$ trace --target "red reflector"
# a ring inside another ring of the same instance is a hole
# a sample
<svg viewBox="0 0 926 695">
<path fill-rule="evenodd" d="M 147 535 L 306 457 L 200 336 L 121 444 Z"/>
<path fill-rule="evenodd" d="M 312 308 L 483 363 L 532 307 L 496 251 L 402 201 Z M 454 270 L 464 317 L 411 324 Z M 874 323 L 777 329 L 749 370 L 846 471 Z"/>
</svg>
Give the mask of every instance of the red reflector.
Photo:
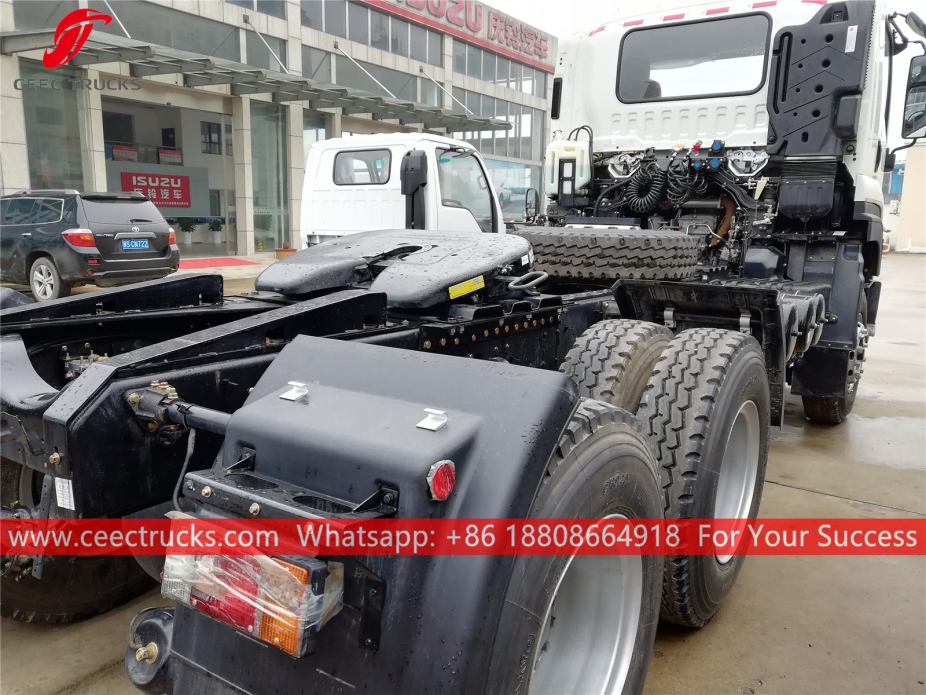
<svg viewBox="0 0 926 695">
<path fill-rule="evenodd" d="M 682 19 L 686 16 L 683 12 L 682 14 L 668 15 L 663 18 L 663 21 L 674 21 Z"/>
<path fill-rule="evenodd" d="M 722 8 L 714 8 L 706 10 L 706 15 L 713 15 L 718 14 L 725 13 L 729 11 L 729 7 L 724 7 Z"/>
<path fill-rule="evenodd" d="M 175 245 L 177 244 L 176 235 L 175 231 L 173 229 L 169 229 L 169 237 L 168 239 L 169 245 Z"/>
<path fill-rule="evenodd" d="M 455 465 L 452 461 L 444 460 L 436 463 L 432 465 L 427 476 L 427 480 L 432 500 L 441 501 L 448 499 L 453 490 L 455 483 Z"/>
<path fill-rule="evenodd" d="M 98 265 L 100 261 L 97 259 L 88 259 L 88 261 L 87 261 L 89 265 Z"/>
<path fill-rule="evenodd" d="M 588 36 L 592 36 L 604 30 L 605 28 L 606 27 L 602 26 L 598 28 L 589 32 Z"/>
<path fill-rule="evenodd" d="M 640 19 L 638 20 L 632 20 L 624 22 L 622 26 L 626 27 L 642 25 L 644 21 L 644 20 Z"/>
<path fill-rule="evenodd" d="M 89 269 L 87 271 L 87 275 L 90 276 L 92 276 L 94 271 Z"/>
<path fill-rule="evenodd" d="M 777 0 L 768 0 L 766 1 L 754 3 L 751 7 L 755 9 L 758 8 L 769 7 L 777 5 Z M 826 1 L 824 0 L 824 5 Z"/>
<path fill-rule="evenodd" d="M 93 233 L 88 230 L 69 230 L 62 233 L 62 236 L 67 242 L 76 247 L 83 247 L 90 248 L 96 246 L 95 239 Z"/>
</svg>

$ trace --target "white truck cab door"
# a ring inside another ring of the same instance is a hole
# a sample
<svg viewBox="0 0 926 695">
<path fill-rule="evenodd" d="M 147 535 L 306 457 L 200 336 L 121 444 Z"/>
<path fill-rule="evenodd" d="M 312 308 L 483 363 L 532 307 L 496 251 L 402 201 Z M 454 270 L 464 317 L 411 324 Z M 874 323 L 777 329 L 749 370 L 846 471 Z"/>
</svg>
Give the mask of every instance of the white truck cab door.
<svg viewBox="0 0 926 695">
<path fill-rule="evenodd" d="M 483 164 L 475 151 L 460 152 L 444 148 L 436 147 L 434 173 L 428 177 L 435 184 L 436 200 L 436 228 L 442 231 L 491 233 L 503 230 L 501 210 Z"/>
</svg>

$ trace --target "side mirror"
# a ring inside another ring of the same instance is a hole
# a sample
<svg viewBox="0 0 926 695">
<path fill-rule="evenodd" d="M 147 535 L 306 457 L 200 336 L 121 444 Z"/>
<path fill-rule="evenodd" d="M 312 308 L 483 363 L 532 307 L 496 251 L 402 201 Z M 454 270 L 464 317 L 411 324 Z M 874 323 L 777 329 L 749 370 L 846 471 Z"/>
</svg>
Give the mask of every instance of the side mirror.
<svg viewBox="0 0 926 695">
<path fill-rule="evenodd" d="M 906 23 L 910 29 L 920 36 L 926 38 L 926 25 L 920 17 L 913 12 L 909 12 L 906 16 Z"/>
<path fill-rule="evenodd" d="M 906 139 L 923 137 L 926 133 L 926 56 L 916 56 L 911 60 L 906 93 L 905 105 L 902 120 L 902 137 Z"/>
</svg>

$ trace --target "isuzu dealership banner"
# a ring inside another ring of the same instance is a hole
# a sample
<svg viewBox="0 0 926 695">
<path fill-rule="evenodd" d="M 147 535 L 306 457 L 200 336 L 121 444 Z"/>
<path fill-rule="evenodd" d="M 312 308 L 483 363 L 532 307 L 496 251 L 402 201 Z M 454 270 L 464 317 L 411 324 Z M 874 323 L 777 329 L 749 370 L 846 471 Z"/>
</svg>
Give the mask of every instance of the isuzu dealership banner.
<svg viewBox="0 0 926 695">
<path fill-rule="evenodd" d="M 134 191 L 146 196 L 157 206 L 164 207 L 191 207 L 190 182 L 190 177 L 182 175 L 168 175 L 122 172 L 121 177 L 121 191 Z"/>
</svg>

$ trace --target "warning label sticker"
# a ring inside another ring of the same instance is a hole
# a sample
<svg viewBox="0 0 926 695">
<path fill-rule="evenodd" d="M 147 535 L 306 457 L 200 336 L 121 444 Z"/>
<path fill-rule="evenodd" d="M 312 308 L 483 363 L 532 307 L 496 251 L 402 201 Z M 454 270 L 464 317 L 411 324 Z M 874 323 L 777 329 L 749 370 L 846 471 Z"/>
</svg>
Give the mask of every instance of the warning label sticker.
<svg viewBox="0 0 926 695">
<path fill-rule="evenodd" d="M 484 277 L 480 275 L 476 277 L 454 285 L 449 288 L 449 293 L 450 299 L 454 299 L 469 294 L 485 287 Z"/>
</svg>

